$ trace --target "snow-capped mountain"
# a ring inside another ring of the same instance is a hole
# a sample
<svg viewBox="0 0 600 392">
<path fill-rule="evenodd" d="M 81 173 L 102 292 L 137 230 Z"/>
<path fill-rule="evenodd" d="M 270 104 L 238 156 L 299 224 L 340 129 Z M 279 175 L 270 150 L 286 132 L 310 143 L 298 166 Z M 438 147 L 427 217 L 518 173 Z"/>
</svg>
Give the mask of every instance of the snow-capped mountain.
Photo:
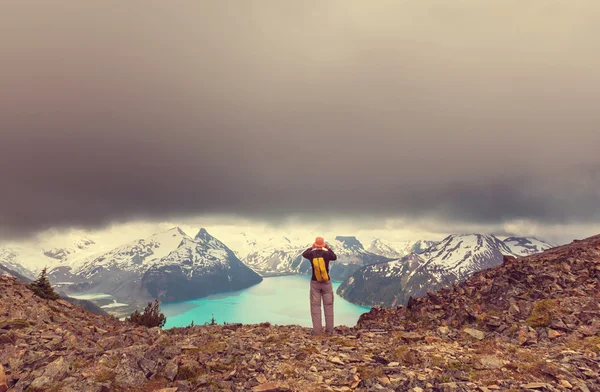
<svg viewBox="0 0 600 392">
<path fill-rule="evenodd" d="M 179 300 L 200 297 L 220 292 L 239 290 L 261 282 L 262 278 L 239 260 L 232 250 L 220 241 L 210 235 L 205 229 L 201 229 L 194 239 L 184 238 L 175 251 L 153 263 L 142 277 L 142 286 L 149 292 L 152 297 L 167 300 Z"/>
<path fill-rule="evenodd" d="M 539 239 L 531 237 L 509 237 L 503 240 L 503 241 L 513 254 L 520 256 L 527 256 L 533 254 L 542 252 L 556 246 L 549 243 Z"/>
<path fill-rule="evenodd" d="M 138 302 L 151 297 L 166 300 L 180 300 L 195 298 L 214 293 L 244 288 L 261 281 L 262 278 L 244 265 L 229 248 L 202 229 L 194 239 L 190 237 L 178 227 L 141 239 L 139 239 L 104 253 L 89 258 L 76 266 L 61 266 L 50 271 L 49 277 L 54 283 L 63 282 L 62 288 L 70 293 L 85 291 L 110 294 L 116 298 L 132 302 Z"/>
<path fill-rule="evenodd" d="M 263 276 L 273 276 L 291 274 L 300 274 L 308 272 L 305 268 L 302 268 L 302 253 L 310 244 L 299 244 L 292 242 L 288 237 L 283 237 L 278 241 L 274 241 L 264 248 L 256 249 L 245 256 L 243 260 L 246 264 Z"/>
<path fill-rule="evenodd" d="M 118 247 L 100 255 L 86 259 L 81 265 L 75 266 L 74 273 L 78 276 L 86 280 L 94 279 L 98 274 L 102 274 L 105 271 L 117 270 L 123 272 L 135 272 L 144 271 L 154 262 L 168 255 L 178 247 L 182 240 L 191 238 L 179 228 L 177 227 L 160 233 L 155 234 L 145 239 L 139 239 L 127 244 Z"/>
<path fill-rule="evenodd" d="M 282 237 L 275 241 L 271 241 L 267 247 L 253 251 L 244 258 L 244 262 L 257 272 L 264 276 L 288 274 L 308 274 L 312 270 L 310 265 L 301 255 L 311 244 L 291 240 L 287 237 Z M 357 269 L 365 265 L 391 260 L 389 258 L 367 251 L 359 240 L 353 236 L 339 236 L 328 243 L 339 258 L 331 264 L 330 275 L 334 280 L 344 280 Z"/>
<path fill-rule="evenodd" d="M 23 282 L 29 283 L 31 280 L 23 275 L 1 264 L 0 265 L 0 275 L 6 275 L 11 276 Z"/>
<path fill-rule="evenodd" d="M 480 270 L 493 267 L 501 264 L 503 260 L 503 255 L 514 255 L 505 243 L 493 235 L 471 234 L 466 235 L 450 235 L 440 242 L 423 253 L 422 258 L 426 260 L 425 266 L 430 272 L 439 271 L 445 274 L 451 274 L 455 276 L 457 280 L 462 280 L 469 276 L 473 273 Z"/>
<path fill-rule="evenodd" d="M 424 252 L 424 251 L 437 243 L 438 242 L 425 240 L 409 241 L 388 241 L 378 238 L 372 238 L 368 250 L 369 252 L 391 258 L 400 258 L 413 253 L 419 254 Z"/>
<path fill-rule="evenodd" d="M 51 269 L 56 267 L 76 264 L 79 261 L 92 253 L 96 250 L 97 246 L 95 241 L 85 236 L 78 236 L 70 235 L 63 237 L 55 237 L 39 241 L 31 241 L 20 243 L 5 244 L 0 250 L 0 262 L 6 267 L 20 274 L 29 278 L 35 278 L 44 267 Z"/>
<path fill-rule="evenodd" d="M 492 235 L 469 234 L 465 235 L 450 235 L 421 254 L 413 253 L 398 260 L 364 267 L 357 271 L 339 286 L 338 293 L 351 302 L 371 306 L 375 305 L 394 306 L 406 303 L 411 296 L 416 297 L 425 295 L 427 291 L 434 291 L 440 288 L 465 279 L 476 272 L 502 264 L 504 255 L 517 256 L 505 242 Z"/>
</svg>

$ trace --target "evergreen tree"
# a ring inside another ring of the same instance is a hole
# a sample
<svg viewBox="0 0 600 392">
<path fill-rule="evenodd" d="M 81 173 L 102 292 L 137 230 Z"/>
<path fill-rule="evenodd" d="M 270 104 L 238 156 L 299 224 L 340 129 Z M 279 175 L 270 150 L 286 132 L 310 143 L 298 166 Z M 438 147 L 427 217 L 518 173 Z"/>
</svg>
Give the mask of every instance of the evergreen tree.
<svg viewBox="0 0 600 392">
<path fill-rule="evenodd" d="M 38 278 L 33 282 L 26 286 L 38 296 L 44 299 L 52 300 L 56 300 L 60 298 L 60 297 L 54 290 L 47 276 L 47 268 L 45 267 L 40 274 Z"/>
<path fill-rule="evenodd" d="M 127 320 L 134 323 L 138 325 L 145 326 L 150 328 L 155 327 L 163 327 L 166 322 L 166 317 L 160 312 L 159 303 L 158 299 L 155 299 L 154 303 L 149 302 L 143 313 L 141 313 L 137 310 L 131 314 Z"/>
</svg>

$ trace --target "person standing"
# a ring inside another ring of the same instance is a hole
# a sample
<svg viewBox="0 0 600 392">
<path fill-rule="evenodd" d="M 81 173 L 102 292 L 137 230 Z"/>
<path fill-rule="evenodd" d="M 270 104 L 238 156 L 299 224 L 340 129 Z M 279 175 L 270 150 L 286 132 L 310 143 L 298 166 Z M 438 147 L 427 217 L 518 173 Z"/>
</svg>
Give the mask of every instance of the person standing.
<svg viewBox="0 0 600 392">
<path fill-rule="evenodd" d="M 302 256 L 311 262 L 312 274 L 310 285 L 310 309 L 313 327 L 313 334 L 317 335 L 322 332 L 322 324 L 321 301 L 323 304 L 326 326 L 326 333 L 333 334 L 334 322 L 334 307 L 333 309 L 334 296 L 332 284 L 329 274 L 329 262 L 337 259 L 336 255 L 322 237 L 317 237 L 313 245 L 303 252 Z"/>
</svg>

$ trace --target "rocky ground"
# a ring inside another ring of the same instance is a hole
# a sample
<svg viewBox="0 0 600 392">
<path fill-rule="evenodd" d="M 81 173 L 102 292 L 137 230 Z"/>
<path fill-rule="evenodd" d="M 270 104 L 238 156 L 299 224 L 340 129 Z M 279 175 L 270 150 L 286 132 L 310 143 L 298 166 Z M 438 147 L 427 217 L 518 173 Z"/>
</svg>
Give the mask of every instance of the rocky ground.
<svg viewBox="0 0 600 392">
<path fill-rule="evenodd" d="M 35 297 L 24 285 L 9 277 L 0 277 L 0 391 L 242 391 L 578 391 L 600 391 L 600 235 L 521 260 L 507 259 L 501 267 L 477 274 L 459 286 L 409 302 L 408 307 L 395 309 L 375 309 L 363 316 L 356 328 L 338 328 L 333 336 L 312 337 L 308 329 L 294 326 L 248 325 L 200 326 L 163 331 L 134 326 L 110 317 L 94 315 L 63 300 L 47 301 Z"/>
</svg>

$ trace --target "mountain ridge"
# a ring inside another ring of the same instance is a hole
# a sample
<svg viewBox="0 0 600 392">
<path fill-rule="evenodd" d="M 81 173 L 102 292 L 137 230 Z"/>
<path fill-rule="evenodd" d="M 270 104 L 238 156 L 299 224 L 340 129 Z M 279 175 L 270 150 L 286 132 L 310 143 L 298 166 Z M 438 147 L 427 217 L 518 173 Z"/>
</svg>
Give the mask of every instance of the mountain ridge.
<svg viewBox="0 0 600 392">
<path fill-rule="evenodd" d="M 521 237 L 519 243 L 515 243 L 517 237 L 509 237 L 512 244 L 512 249 L 502 240 L 492 235 L 474 234 L 452 234 L 418 254 L 414 253 L 392 262 L 371 265 L 363 267 L 342 283 L 338 289 L 338 293 L 351 302 L 366 306 L 390 306 L 405 305 L 410 296 L 417 297 L 425 295 L 427 291 L 434 291 L 465 279 L 475 272 L 502 264 L 504 255 L 518 256 L 511 250 L 521 250 L 521 244 L 526 244 L 529 239 Z"/>
<path fill-rule="evenodd" d="M 60 283 L 59 288 L 70 294 L 84 292 L 106 293 L 128 306 L 113 310 L 120 314 L 131 310 L 154 298 L 166 301 L 175 301 L 196 298 L 220 292 L 243 289 L 259 282 L 263 279 L 245 266 L 226 245 L 210 235 L 205 229 L 201 229 L 194 238 L 190 237 L 178 226 L 142 239 L 135 240 L 88 259 L 74 267 L 68 266 L 55 268 L 48 273 L 52 283 Z"/>
</svg>

